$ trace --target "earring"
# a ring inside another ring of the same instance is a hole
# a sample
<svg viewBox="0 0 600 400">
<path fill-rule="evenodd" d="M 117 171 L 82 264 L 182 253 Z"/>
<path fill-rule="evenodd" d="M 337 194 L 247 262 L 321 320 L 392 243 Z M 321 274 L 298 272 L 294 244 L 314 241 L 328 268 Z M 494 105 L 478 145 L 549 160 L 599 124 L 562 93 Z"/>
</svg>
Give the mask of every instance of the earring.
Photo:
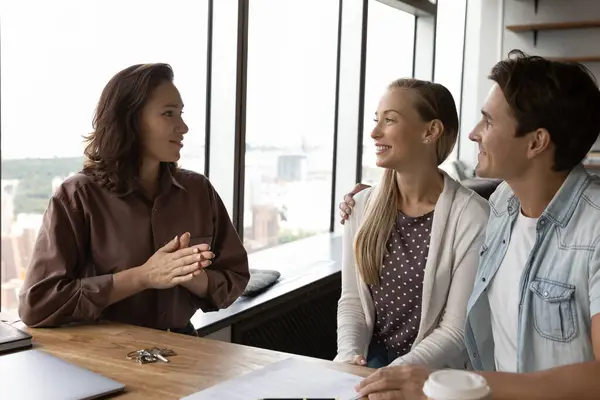
<svg viewBox="0 0 600 400">
<path fill-rule="evenodd" d="M 429 139 L 425 139 L 424 142 L 425 143 L 429 143 Z"/>
</svg>

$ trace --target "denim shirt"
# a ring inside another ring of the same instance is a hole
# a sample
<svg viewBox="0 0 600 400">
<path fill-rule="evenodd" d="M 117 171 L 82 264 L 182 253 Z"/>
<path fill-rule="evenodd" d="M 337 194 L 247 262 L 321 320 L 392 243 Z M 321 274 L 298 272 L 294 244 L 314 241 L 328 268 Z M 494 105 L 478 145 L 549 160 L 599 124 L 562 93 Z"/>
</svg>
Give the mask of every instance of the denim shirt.
<svg viewBox="0 0 600 400">
<path fill-rule="evenodd" d="M 536 229 L 536 240 L 520 280 L 517 340 L 517 372 L 528 372 L 542 370 L 562 365 L 594 360 L 591 336 L 591 318 L 600 311 L 600 178 L 587 173 L 581 164 L 573 169 L 554 198 L 539 218 Z M 506 183 L 502 183 L 490 199 L 490 215 L 473 292 L 468 304 L 465 339 L 471 362 L 475 370 L 495 370 L 494 345 L 491 327 L 491 317 L 487 291 L 505 255 L 515 221 L 520 211 L 520 203 Z"/>
</svg>

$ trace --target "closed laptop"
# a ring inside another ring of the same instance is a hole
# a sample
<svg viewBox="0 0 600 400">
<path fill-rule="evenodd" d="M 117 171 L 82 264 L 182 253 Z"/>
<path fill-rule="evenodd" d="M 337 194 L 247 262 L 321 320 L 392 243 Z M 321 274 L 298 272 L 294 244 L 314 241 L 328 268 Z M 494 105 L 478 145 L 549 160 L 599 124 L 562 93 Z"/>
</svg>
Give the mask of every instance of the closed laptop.
<svg viewBox="0 0 600 400">
<path fill-rule="evenodd" d="M 0 376 L 3 383 L 0 389 L 0 397 L 4 399 L 18 400 L 23 399 L 72 400 L 93 399 L 122 391 L 125 387 L 124 385 L 47 353 L 40 350 L 26 350 L 0 356 Z"/>
</svg>

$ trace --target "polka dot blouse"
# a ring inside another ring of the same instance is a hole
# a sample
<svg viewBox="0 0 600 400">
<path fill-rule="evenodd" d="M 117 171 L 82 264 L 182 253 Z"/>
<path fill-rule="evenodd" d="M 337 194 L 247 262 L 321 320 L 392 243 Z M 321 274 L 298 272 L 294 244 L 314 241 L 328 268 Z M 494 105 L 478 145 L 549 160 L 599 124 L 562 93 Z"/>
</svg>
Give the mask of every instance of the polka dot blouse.
<svg viewBox="0 0 600 400">
<path fill-rule="evenodd" d="M 394 359 L 408 353 L 418 333 L 421 313 L 422 290 L 423 276 L 428 254 L 430 237 L 433 215 L 433 211 L 420 217 L 410 217 L 400 213 L 389 237 L 378 284 L 369 286 L 376 310 L 376 318 L 373 340 L 385 345 L 390 356 Z"/>
</svg>

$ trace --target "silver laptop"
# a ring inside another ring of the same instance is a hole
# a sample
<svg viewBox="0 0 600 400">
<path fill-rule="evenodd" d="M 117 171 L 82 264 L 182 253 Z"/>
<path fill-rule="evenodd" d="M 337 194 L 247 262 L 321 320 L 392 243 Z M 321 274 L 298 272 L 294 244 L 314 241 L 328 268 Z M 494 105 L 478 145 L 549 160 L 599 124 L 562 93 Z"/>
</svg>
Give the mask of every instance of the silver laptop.
<svg viewBox="0 0 600 400">
<path fill-rule="evenodd" d="M 3 383 L 0 392 L 1 397 L 7 399 L 24 399 L 71 400 L 93 399 L 122 391 L 125 387 L 124 385 L 88 370 L 39 350 L 26 350 L 0 356 L 0 379 Z"/>
</svg>

